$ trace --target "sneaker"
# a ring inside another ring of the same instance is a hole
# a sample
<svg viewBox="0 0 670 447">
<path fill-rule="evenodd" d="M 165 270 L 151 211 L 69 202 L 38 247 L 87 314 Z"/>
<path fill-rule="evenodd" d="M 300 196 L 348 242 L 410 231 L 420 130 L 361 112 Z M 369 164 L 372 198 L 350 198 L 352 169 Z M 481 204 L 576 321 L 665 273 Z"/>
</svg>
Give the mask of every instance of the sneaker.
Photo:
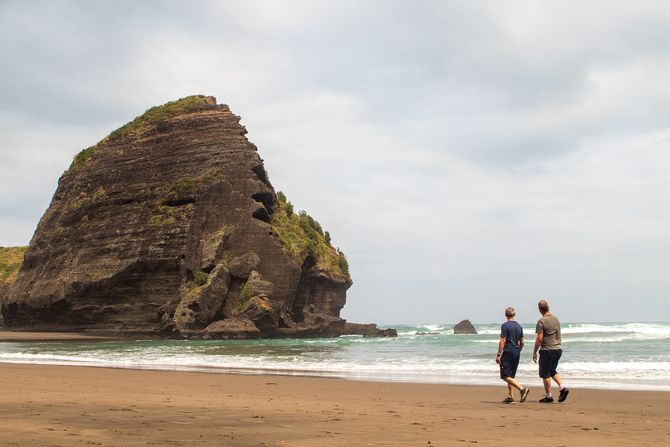
<svg viewBox="0 0 670 447">
<path fill-rule="evenodd" d="M 530 389 L 528 388 L 523 388 L 520 392 L 520 402 L 525 402 L 530 391 Z"/>
<path fill-rule="evenodd" d="M 564 388 L 560 390 L 559 399 L 558 397 L 558 402 L 564 402 L 566 399 L 569 393 L 569 389 L 568 388 Z"/>
<path fill-rule="evenodd" d="M 553 403 L 554 401 L 553 397 L 549 396 L 546 396 L 538 401 L 541 403 Z"/>
<path fill-rule="evenodd" d="M 501 402 L 503 403 L 510 404 L 515 403 L 515 401 L 512 397 L 508 397 Z"/>
</svg>

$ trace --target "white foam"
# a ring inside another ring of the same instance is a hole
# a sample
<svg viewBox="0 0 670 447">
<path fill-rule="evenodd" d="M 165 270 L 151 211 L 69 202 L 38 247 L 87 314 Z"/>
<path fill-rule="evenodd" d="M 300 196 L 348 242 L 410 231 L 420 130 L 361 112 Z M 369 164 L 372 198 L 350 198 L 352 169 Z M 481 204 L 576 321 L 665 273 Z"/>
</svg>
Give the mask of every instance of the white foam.
<svg viewBox="0 0 670 447">
<path fill-rule="evenodd" d="M 431 332 L 439 332 L 444 330 L 445 326 L 444 325 L 432 324 L 423 324 L 425 325 L 420 325 L 419 327 Z"/>
<path fill-rule="evenodd" d="M 478 336 L 456 337 L 449 335 L 445 325 L 424 325 L 416 327 L 397 338 L 364 338 L 359 336 L 325 339 L 246 342 L 158 342 L 117 345 L 89 345 L 78 351 L 60 344 L 0 344 L 0 362 L 99 366 L 125 368 L 221 372 L 270 373 L 294 375 L 321 375 L 334 377 L 442 383 L 499 384 L 498 369 L 493 359 L 499 333 L 494 325 L 485 325 Z M 670 389 L 670 358 L 663 343 L 650 343 L 651 349 L 644 351 L 646 344 L 636 340 L 658 340 L 670 333 L 670 324 L 628 324 L 615 325 L 597 324 L 569 325 L 564 341 L 568 347 L 559 368 L 569 382 L 591 387 L 629 389 Z M 531 362 L 525 350 L 519 370 L 519 380 L 537 381 L 537 365 Z M 444 329 L 438 336 L 414 336 L 420 327 L 427 329 Z M 617 341 L 622 345 L 596 346 L 582 350 L 577 343 L 607 343 Z M 636 357 L 626 362 L 626 356 Z"/>
<path fill-rule="evenodd" d="M 478 335 L 494 335 L 499 336 L 500 334 L 500 328 L 496 328 L 498 329 L 477 329 Z"/>
<path fill-rule="evenodd" d="M 183 355 L 164 357 L 155 355 L 118 359 L 83 356 L 78 357 L 59 355 L 17 353 L 0 355 L 0 361 L 11 363 L 31 363 L 145 369 L 221 372 L 264 373 L 295 375 L 313 375 L 334 377 L 419 382 L 444 383 L 498 384 L 497 367 L 492 361 L 470 360 L 455 361 L 429 360 L 422 364 L 416 364 L 409 360 L 400 358 L 388 363 L 362 363 L 306 361 L 296 356 L 279 361 L 261 357 L 235 356 L 204 356 L 199 358 Z M 573 363 L 567 362 L 560 365 L 560 370 L 571 383 L 597 388 L 670 390 L 670 362 L 603 362 Z M 518 374 L 518 379 L 526 382 L 537 380 L 535 364 L 521 363 Z"/>
<path fill-rule="evenodd" d="M 577 334 L 600 333 L 631 333 L 649 336 L 653 336 L 663 338 L 670 338 L 670 325 L 658 323 L 624 323 L 622 324 L 613 324 L 609 325 L 599 324 L 574 324 L 562 326 L 561 334 Z"/>
</svg>

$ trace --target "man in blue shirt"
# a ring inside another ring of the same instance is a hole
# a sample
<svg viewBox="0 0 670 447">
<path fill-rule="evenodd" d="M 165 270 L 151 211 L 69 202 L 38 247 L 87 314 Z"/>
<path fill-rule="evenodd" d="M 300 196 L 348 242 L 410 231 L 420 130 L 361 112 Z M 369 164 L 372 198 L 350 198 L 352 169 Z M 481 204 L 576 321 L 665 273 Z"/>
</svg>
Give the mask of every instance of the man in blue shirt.
<svg viewBox="0 0 670 447">
<path fill-rule="evenodd" d="M 524 345 L 523 330 L 519 323 L 514 320 L 515 316 L 515 311 L 513 307 L 509 307 L 505 309 L 506 322 L 502 324 L 501 329 L 500 341 L 496 358 L 496 362 L 500 367 L 500 377 L 508 384 L 508 396 L 502 403 L 515 403 L 513 396 L 513 387 L 520 391 L 520 402 L 524 402 L 529 394 L 529 389 L 520 385 L 515 379 L 515 377 L 520 358 L 520 353 Z"/>
</svg>

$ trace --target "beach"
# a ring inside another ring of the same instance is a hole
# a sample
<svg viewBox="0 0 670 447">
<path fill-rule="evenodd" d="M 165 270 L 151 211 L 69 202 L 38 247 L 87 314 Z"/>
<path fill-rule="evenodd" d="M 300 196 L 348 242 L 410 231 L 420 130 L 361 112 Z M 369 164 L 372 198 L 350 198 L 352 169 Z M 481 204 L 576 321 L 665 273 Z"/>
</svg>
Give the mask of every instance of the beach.
<svg viewBox="0 0 670 447">
<path fill-rule="evenodd" d="M 0 331 L 0 342 L 71 342 L 78 341 L 82 342 L 89 341 L 95 341 L 114 340 L 114 338 L 108 337 L 80 334 L 82 333 L 52 332 L 22 332 Z"/>
<path fill-rule="evenodd" d="M 670 393 L 660 392 L 574 389 L 566 403 L 542 404 L 537 402 L 541 392 L 539 382 L 533 384 L 528 402 L 509 405 L 499 403 L 505 396 L 505 387 L 372 382 L 323 378 L 157 371 L 68 366 L 0 364 L 0 380 L 3 385 L 0 401 L 0 446 L 72 446 L 81 445 L 126 446 L 168 445 L 267 446 L 423 446 L 500 445 L 504 441 L 520 446 L 644 446 L 666 445 L 670 430 Z"/>
</svg>

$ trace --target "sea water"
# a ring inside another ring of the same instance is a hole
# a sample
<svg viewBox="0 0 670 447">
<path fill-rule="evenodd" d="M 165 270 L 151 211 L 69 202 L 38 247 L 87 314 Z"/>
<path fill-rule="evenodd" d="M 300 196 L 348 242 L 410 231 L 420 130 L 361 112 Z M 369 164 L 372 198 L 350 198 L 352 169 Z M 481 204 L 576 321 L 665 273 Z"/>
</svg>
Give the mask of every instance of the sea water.
<svg viewBox="0 0 670 447">
<path fill-rule="evenodd" d="M 390 325 L 398 330 L 398 338 L 365 338 L 358 336 L 318 339 L 230 340 L 153 340 L 77 342 L 0 342 L 0 362 L 92 366 L 143 369 L 318 376 L 365 380 L 461 384 L 501 384 L 495 359 L 501 323 L 491 324 L 475 324 L 478 335 L 454 335 L 452 325 L 443 324 L 421 325 Z M 562 330 L 564 352 L 558 369 L 567 385 L 574 387 L 670 391 L 670 323 L 563 323 Z M 517 377 L 522 384 L 538 386 L 537 367 L 531 359 L 534 336 L 534 324 L 522 324 L 527 339 Z"/>
</svg>

